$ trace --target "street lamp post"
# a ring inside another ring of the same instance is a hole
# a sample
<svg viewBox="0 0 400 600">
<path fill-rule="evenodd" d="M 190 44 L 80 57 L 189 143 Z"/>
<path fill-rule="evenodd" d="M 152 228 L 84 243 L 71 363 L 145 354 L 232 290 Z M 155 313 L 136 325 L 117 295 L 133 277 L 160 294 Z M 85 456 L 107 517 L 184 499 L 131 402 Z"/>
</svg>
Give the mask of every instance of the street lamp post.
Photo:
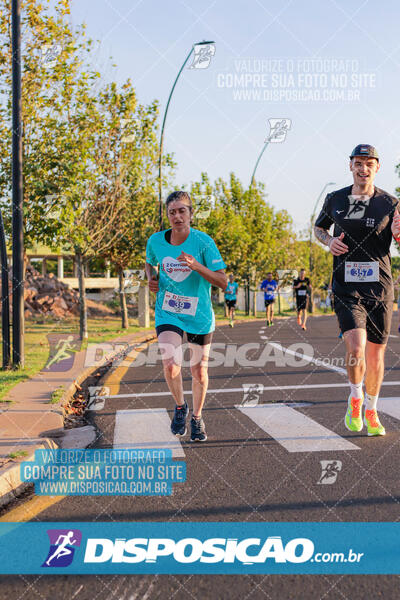
<svg viewBox="0 0 400 600">
<path fill-rule="evenodd" d="M 260 161 L 265 150 L 269 144 L 270 143 L 270 139 L 268 138 L 265 143 L 260 153 L 255 165 L 252 176 L 250 185 L 250 189 L 252 189 L 254 183 L 255 175 L 257 169 Z"/>
<path fill-rule="evenodd" d="M 10 365 L 10 315 L 9 302 L 8 267 L 6 243 L 4 226 L 1 211 L 0 212 L 0 250 L 1 272 L 1 280 L 2 290 L 1 299 L 2 321 L 2 368 L 7 369 Z"/>
<path fill-rule="evenodd" d="M 14 367 L 24 367 L 24 345 L 23 341 L 24 329 L 24 318 L 23 305 L 24 301 L 23 272 L 23 195 L 22 172 L 22 135 L 21 102 L 21 35 L 20 12 L 20 0 L 12 0 L 12 240 L 13 244 L 12 251 L 13 262 L 12 267 L 13 271 L 12 282 L 12 315 L 13 342 L 12 361 Z"/>
<path fill-rule="evenodd" d="M 196 44 L 192 47 L 180 69 L 176 77 L 169 95 L 165 110 L 161 129 L 159 151 L 159 173 L 158 177 L 159 187 L 159 227 L 161 232 L 163 225 L 162 223 L 163 219 L 162 191 L 162 162 L 163 148 L 164 130 L 168 111 L 171 99 L 177 83 L 180 76 L 183 70 L 194 50 L 194 46 L 214 44 L 214 41 L 204 41 Z"/>
<path fill-rule="evenodd" d="M 313 229 L 315 218 L 317 207 L 327 188 L 328 187 L 336 184 L 333 182 L 329 182 L 325 184 L 325 185 L 319 195 L 315 204 L 312 215 L 311 214 L 310 226 L 309 249 L 309 268 L 310 278 L 311 280 L 313 270 L 312 249 L 312 241 Z M 311 313 L 313 308 L 313 302 L 311 298 Z"/>
</svg>

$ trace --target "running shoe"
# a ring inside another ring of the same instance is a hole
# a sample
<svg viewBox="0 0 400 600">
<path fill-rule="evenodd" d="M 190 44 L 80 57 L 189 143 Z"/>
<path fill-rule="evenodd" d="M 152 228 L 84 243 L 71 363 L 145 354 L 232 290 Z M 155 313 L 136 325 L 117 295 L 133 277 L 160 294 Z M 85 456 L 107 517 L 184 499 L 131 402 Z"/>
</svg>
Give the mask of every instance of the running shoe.
<svg viewBox="0 0 400 600">
<path fill-rule="evenodd" d="M 339 339 L 342 339 L 343 338 L 343 334 L 341 331 L 338 336 Z"/>
<path fill-rule="evenodd" d="M 380 422 L 376 409 L 368 410 L 366 408 L 364 416 L 364 423 L 367 427 L 368 431 L 368 436 L 374 436 L 385 435 L 386 432 L 385 429 Z"/>
<path fill-rule="evenodd" d="M 230 327 L 232 327 L 233 329 L 234 324 L 233 320 L 230 320 Z"/>
<path fill-rule="evenodd" d="M 363 423 L 361 413 L 362 406 L 363 402 L 363 398 L 357 399 L 349 396 L 348 403 L 348 407 L 346 413 L 344 422 L 347 429 L 354 432 L 360 432 L 363 427 Z"/>
<path fill-rule="evenodd" d="M 306 330 L 306 326 L 304 325 L 303 324 L 302 328 L 305 332 Z"/>
<path fill-rule="evenodd" d="M 175 435 L 184 436 L 187 430 L 186 425 L 186 419 L 189 411 L 186 401 L 184 405 L 180 407 L 176 405 L 175 407 L 174 416 L 171 422 L 171 432 Z"/>
<path fill-rule="evenodd" d="M 191 426 L 191 435 L 190 442 L 203 442 L 207 440 L 207 434 L 206 434 L 204 422 L 202 418 L 197 419 L 192 417 L 190 422 Z"/>
<path fill-rule="evenodd" d="M 266 324 L 266 326 L 269 327 L 270 323 L 267 319 Z"/>
</svg>

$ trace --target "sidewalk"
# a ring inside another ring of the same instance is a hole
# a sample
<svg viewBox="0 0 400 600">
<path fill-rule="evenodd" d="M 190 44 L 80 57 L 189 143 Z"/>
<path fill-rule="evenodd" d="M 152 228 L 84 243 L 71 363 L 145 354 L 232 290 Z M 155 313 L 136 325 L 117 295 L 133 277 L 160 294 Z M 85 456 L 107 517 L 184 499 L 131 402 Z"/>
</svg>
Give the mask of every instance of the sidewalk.
<svg viewBox="0 0 400 600">
<path fill-rule="evenodd" d="M 10 391 L 5 400 L 11 400 L 10 404 L 2 401 L 0 411 L 0 506 L 6 504 L 26 487 L 20 478 L 20 462 L 34 459 L 35 449 L 55 448 L 59 446 L 48 435 L 56 436 L 64 431 L 64 413 L 62 403 L 72 397 L 78 385 L 121 351 L 121 345 L 105 356 L 94 366 L 85 367 L 86 349 L 73 354 L 73 364 L 68 370 L 60 371 L 58 362 L 47 370 L 43 370 L 34 377 L 17 385 Z M 150 330 L 117 337 L 107 342 L 114 345 L 124 343 L 130 345 L 134 343 L 145 342 L 155 339 L 155 330 Z M 55 405 L 51 403 L 52 393 L 61 386 L 66 390 L 61 401 Z"/>
</svg>

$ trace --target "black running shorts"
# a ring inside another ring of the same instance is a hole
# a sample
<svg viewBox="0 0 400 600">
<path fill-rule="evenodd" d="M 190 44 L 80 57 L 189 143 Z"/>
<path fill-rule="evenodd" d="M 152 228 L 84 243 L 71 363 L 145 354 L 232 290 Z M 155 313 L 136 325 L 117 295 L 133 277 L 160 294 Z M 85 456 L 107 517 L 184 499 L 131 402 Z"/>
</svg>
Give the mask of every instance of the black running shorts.
<svg viewBox="0 0 400 600">
<path fill-rule="evenodd" d="M 272 304 L 274 304 L 275 299 L 265 299 L 264 301 L 265 307 L 267 307 Z"/>
<path fill-rule="evenodd" d="M 226 299 L 225 301 L 226 305 L 229 309 L 231 308 L 235 308 L 236 304 L 236 300 L 232 300 Z"/>
<path fill-rule="evenodd" d="M 213 332 L 206 334 L 195 334 L 187 332 L 186 331 L 188 342 L 202 346 L 206 345 L 211 343 L 212 337 Z M 185 332 L 180 328 L 174 325 L 162 324 L 164 325 L 160 325 L 156 328 L 157 338 L 162 332 L 169 331 L 173 331 L 179 334 L 182 338 Z"/>
<path fill-rule="evenodd" d="M 307 308 L 307 296 L 298 296 L 296 299 L 296 305 L 297 311 L 299 311 Z"/>
<path fill-rule="evenodd" d="M 393 305 L 393 301 L 381 301 L 367 300 L 358 298 L 338 296 L 334 295 L 334 307 L 342 333 L 352 329 L 359 328 L 365 329 L 367 333 L 367 340 L 377 344 L 386 344 L 390 331 Z"/>
</svg>

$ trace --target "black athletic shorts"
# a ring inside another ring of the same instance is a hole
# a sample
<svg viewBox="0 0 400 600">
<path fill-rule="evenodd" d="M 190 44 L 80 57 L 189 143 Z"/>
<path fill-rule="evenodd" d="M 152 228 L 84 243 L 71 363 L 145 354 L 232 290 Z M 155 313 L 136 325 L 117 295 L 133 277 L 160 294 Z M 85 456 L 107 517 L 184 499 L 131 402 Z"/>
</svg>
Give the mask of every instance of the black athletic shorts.
<svg viewBox="0 0 400 600">
<path fill-rule="evenodd" d="M 297 311 L 299 311 L 307 308 L 307 302 L 308 298 L 306 294 L 305 296 L 298 296 L 296 299 L 296 303 Z"/>
<path fill-rule="evenodd" d="M 361 328 L 366 330 L 367 334 L 367 340 L 377 344 L 386 344 L 390 331 L 393 305 L 393 301 L 382 301 L 366 300 L 358 298 L 338 296 L 334 295 L 334 307 L 342 333 L 355 328 Z"/>
<path fill-rule="evenodd" d="M 236 304 L 236 300 L 230 300 L 226 299 L 225 302 L 228 308 L 233 308 L 231 307 L 235 308 Z"/>
<path fill-rule="evenodd" d="M 211 343 L 212 337 L 213 332 L 206 334 L 195 334 L 187 332 L 186 331 L 188 342 L 202 346 L 206 345 Z M 157 338 L 163 331 L 173 331 L 179 334 L 182 338 L 185 332 L 180 328 L 174 325 L 163 324 L 156 327 Z"/>
<path fill-rule="evenodd" d="M 267 307 L 272 304 L 274 304 L 275 299 L 266 299 L 264 300 L 265 306 L 266 307 Z"/>
</svg>

